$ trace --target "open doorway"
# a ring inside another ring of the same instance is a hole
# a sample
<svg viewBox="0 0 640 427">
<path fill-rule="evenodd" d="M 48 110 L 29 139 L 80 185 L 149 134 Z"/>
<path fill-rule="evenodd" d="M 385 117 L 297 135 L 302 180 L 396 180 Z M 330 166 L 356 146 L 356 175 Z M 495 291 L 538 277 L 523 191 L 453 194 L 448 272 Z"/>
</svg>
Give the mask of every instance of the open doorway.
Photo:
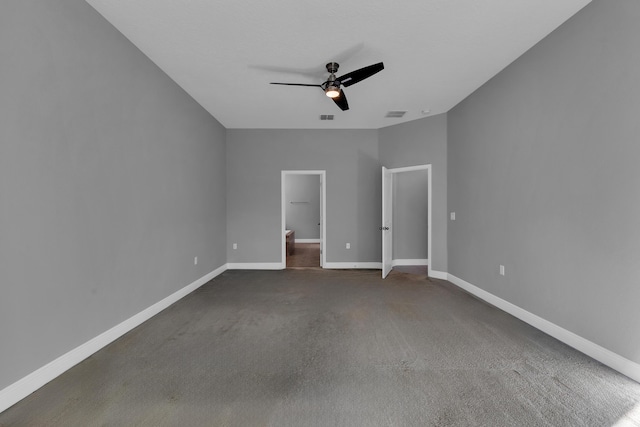
<svg viewBox="0 0 640 427">
<path fill-rule="evenodd" d="M 325 255 L 324 251 L 326 210 L 325 171 L 304 171 L 282 171 L 282 251 L 282 268 L 305 268 L 320 267 L 324 265 Z"/>
<path fill-rule="evenodd" d="M 431 275 L 432 266 L 430 261 L 433 257 L 432 250 L 432 172 L 431 165 L 419 165 L 409 167 L 390 169 L 382 168 L 383 187 L 382 204 L 382 259 L 382 275 L 384 279 L 395 266 L 412 267 L 426 267 L 427 276 Z"/>
</svg>

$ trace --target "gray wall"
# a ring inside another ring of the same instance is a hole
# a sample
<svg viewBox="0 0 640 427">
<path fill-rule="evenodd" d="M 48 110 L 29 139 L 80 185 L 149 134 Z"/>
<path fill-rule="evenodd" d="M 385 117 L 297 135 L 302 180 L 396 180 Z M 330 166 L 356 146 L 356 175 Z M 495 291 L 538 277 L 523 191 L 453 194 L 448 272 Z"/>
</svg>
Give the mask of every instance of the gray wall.
<svg viewBox="0 0 640 427">
<path fill-rule="evenodd" d="M 285 183 L 286 229 L 290 229 L 295 230 L 295 239 L 320 239 L 320 175 L 292 175 L 285 176 Z"/>
<path fill-rule="evenodd" d="M 433 194 L 432 221 L 433 233 L 432 242 L 433 246 L 432 269 L 439 271 L 447 271 L 447 178 L 447 116 L 443 114 L 384 128 L 379 130 L 379 156 L 381 165 L 390 168 L 394 168 L 426 164 L 432 164 Z M 427 237 L 427 222 L 415 223 L 414 234 Z M 405 215 L 401 212 L 394 212 L 394 215 Z"/>
<path fill-rule="evenodd" d="M 636 362 L 640 362 L 640 312 L 638 305 L 640 298 L 640 169 L 638 165 L 640 150 L 640 2 L 633 0 L 595 1 L 451 111 L 449 115 L 449 206 L 458 216 L 449 226 L 449 272 L 525 309 Z M 499 264 L 506 265 L 506 277 L 498 276 Z"/>
<path fill-rule="evenodd" d="M 393 174 L 393 231 L 392 236 L 393 240 L 392 259 L 428 259 L 428 174 L 426 170 L 418 171 L 404 172 Z"/>
<path fill-rule="evenodd" d="M 327 170 L 327 230 L 326 253 L 328 262 L 381 262 L 381 237 L 379 229 L 381 218 L 381 168 L 378 159 L 378 139 L 376 130 L 227 130 L 227 152 L 228 262 L 234 263 L 281 262 L 281 170 Z M 238 250 L 231 249 L 233 242 L 238 244 Z M 344 249 L 347 242 L 351 243 L 351 249 Z"/>
<path fill-rule="evenodd" d="M 225 148 L 225 129 L 198 105 L 83 0 L 10 0 L 0 2 L 0 235 L 0 390 L 8 385 L 226 263 Z M 194 267 L 193 257 L 199 256 L 199 264 Z"/>
</svg>

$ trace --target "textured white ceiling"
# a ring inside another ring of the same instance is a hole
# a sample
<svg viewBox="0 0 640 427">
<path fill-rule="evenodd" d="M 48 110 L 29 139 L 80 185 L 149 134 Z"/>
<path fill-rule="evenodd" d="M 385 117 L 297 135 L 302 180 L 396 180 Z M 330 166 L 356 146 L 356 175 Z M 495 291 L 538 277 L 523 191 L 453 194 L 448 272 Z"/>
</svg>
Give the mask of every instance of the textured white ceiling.
<svg viewBox="0 0 640 427">
<path fill-rule="evenodd" d="M 227 128 L 378 128 L 446 112 L 586 5 L 590 0 L 378 0 L 323 1 L 296 0 L 86 0 Z M 331 61 L 340 62 L 338 76 L 377 62 L 384 62 L 385 70 L 345 90 L 351 110 L 343 112 L 318 88 L 273 86 L 269 82 L 323 83 L 327 76 L 325 64 Z M 407 110 L 402 119 L 384 117 L 389 110 Z M 319 121 L 320 114 L 335 114 L 335 121 Z"/>
</svg>

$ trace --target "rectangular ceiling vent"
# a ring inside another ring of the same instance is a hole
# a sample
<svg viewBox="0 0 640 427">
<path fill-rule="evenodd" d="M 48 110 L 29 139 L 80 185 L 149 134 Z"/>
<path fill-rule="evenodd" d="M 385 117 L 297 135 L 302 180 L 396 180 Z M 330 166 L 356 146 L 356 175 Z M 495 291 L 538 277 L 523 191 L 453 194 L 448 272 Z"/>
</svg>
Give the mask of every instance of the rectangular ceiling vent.
<svg viewBox="0 0 640 427">
<path fill-rule="evenodd" d="M 330 114 L 328 115 L 322 114 L 324 115 L 320 115 L 320 120 L 334 120 L 334 115 Z"/>
<path fill-rule="evenodd" d="M 390 118 L 399 118 L 403 117 L 406 113 L 408 111 L 388 111 L 385 117 Z"/>
</svg>

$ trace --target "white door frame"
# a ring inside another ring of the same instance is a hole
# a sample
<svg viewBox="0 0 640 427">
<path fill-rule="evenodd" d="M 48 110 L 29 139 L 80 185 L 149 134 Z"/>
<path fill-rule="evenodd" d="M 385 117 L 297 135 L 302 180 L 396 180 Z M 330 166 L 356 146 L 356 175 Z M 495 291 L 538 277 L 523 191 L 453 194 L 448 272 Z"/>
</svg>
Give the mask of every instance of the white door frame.
<svg viewBox="0 0 640 427">
<path fill-rule="evenodd" d="M 433 193 L 432 188 L 432 164 L 426 164 L 424 165 L 420 165 L 389 169 L 383 168 L 383 180 L 384 178 L 385 170 L 390 176 L 392 181 L 391 184 L 391 188 L 393 185 L 393 176 L 397 173 L 426 170 L 428 175 L 428 183 L 427 187 L 428 195 L 428 209 L 427 213 L 428 217 L 428 242 L 428 263 L 427 267 L 428 275 L 431 276 L 433 259 L 434 259 L 432 251 L 432 197 Z M 383 203 L 389 203 L 392 211 L 393 203 L 393 191 L 390 191 L 390 194 L 383 194 Z M 389 262 L 392 262 L 392 254 L 383 254 L 390 257 Z M 382 261 L 383 267 L 385 264 L 385 260 L 383 257 Z M 383 228 L 382 232 L 384 237 L 385 230 Z M 383 270 L 383 279 L 384 277 L 384 268 Z M 383 193 L 384 191 L 384 184 L 383 186 Z"/>
<path fill-rule="evenodd" d="M 285 177 L 289 175 L 318 175 L 320 178 L 320 187 L 321 185 L 320 198 L 320 247 L 321 251 L 320 258 L 320 264 L 323 268 L 326 264 L 326 170 L 282 170 L 281 173 L 281 268 L 286 270 L 286 241 L 285 237 L 286 223 L 286 205 L 285 182 Z"/>
</svg>

